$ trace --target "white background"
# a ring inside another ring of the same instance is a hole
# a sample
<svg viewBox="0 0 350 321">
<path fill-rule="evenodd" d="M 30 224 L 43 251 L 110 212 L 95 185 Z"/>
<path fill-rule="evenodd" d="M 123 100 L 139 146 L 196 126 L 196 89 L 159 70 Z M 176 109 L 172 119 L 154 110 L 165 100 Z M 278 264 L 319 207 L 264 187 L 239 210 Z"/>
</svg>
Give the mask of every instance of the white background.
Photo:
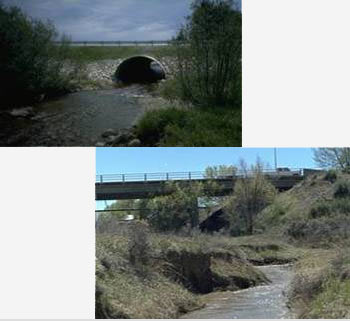
<svg viewBox="0 0 350 321">
<path fill-rule="evenodd" d="M 243 22 L 243 147 L 305 147 L 350 146 L 349 124 L 350 104 L 350 0 L 242 0 Z"/>
<path fill-rule="evenodd" d="M 95 148 L 0 148 L 0 195 L 1 199 L 0 248 L 0 318 L 94 318 L 95 256 L 94 209 L 95 190 Z"/>
</svg>

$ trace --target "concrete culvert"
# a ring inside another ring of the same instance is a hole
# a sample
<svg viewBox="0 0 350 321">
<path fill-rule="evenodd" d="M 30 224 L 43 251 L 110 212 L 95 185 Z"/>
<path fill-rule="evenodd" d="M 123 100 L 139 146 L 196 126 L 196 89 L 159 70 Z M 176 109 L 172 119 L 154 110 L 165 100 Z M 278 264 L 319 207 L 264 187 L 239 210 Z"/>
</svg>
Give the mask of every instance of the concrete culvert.
<svg viewBox="0 0 350 321">
<path fill-rule="evenodd" d="M 161 63 L 155 59 L 151 57 L 147 56 L 134 56 L 123 61 L 118 67 L 116 73 L 116 79 L 122 82 L 127 83 L 153 83 L 165 78 L 165 70 Z"/>
</svg>

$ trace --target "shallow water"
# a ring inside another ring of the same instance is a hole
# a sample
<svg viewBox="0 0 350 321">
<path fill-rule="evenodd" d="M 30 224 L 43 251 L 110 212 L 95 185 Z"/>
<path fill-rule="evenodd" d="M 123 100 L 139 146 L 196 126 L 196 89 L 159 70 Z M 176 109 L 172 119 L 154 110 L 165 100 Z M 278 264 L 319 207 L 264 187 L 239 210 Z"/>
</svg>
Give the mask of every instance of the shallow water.
<svg viewBox="0 0 350 321">
<path fill-rule="evenodd" d="M 271 281 L 271 284 L 251 288 L 234 292 L 229 291 L 213 293 L 207 296 L 208 301 L 205 308 L 186 314 L 181 318 L 202 319 L 209 319 L 213 318 L 220 319 L 270 319 L 293 318 L 286 305 L 287 299 L 285 293 L 292 277 L 291 265 L 271 265 L 258 267 Z"/>
<path fill-rule="evenodd" d="M 132 127 L 140 116 L 144 113 L 145 109 L 143 105 L 140 101 L 147 93 L 146 89 L 140 85 L 134 85 L 129 87 L 114 89 L 90 91 L 83 91 L 66 95 L 60 98 L 39 104 L 34 107 L 34 117 L 27 119 L 17 118 L 12 121 L 6 133 L 6 137 L 1 138 L 7 140 L 1 145 L 42 146 L 93 146 L 99 141 L 101 141 L 101 134 L 108 129 L 119 129 Z"/>
</svg>

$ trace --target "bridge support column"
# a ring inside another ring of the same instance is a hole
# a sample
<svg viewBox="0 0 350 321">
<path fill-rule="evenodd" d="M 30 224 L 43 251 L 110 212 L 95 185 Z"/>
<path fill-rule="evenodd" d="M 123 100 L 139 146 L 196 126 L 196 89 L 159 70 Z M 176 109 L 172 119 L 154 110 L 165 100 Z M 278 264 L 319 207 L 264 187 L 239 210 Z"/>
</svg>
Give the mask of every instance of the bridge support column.
<svg viewBox="0 0 350 321">
<path fill-rule="evenodd" d="M 190 220 L 191 228 L 194 228 L 198 226 L 199 224 L 199 216 L 198 203 L 198 199 L 196 198 L 195 197 L 192 201 L 191 207 L 189 208 Z"/>
</svg>

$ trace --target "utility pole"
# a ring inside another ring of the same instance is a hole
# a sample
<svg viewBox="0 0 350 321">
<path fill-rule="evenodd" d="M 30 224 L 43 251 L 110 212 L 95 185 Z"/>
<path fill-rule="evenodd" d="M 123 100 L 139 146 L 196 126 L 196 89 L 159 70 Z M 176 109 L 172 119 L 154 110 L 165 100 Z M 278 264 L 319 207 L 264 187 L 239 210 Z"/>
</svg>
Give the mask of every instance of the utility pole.
<svg viewBox="0 0 350 321">
<path fill-rule="evenodd" d="M 277 148 L 274 148 L 274 157 L 275 169 L 277 172 Z"/>
</svg>

